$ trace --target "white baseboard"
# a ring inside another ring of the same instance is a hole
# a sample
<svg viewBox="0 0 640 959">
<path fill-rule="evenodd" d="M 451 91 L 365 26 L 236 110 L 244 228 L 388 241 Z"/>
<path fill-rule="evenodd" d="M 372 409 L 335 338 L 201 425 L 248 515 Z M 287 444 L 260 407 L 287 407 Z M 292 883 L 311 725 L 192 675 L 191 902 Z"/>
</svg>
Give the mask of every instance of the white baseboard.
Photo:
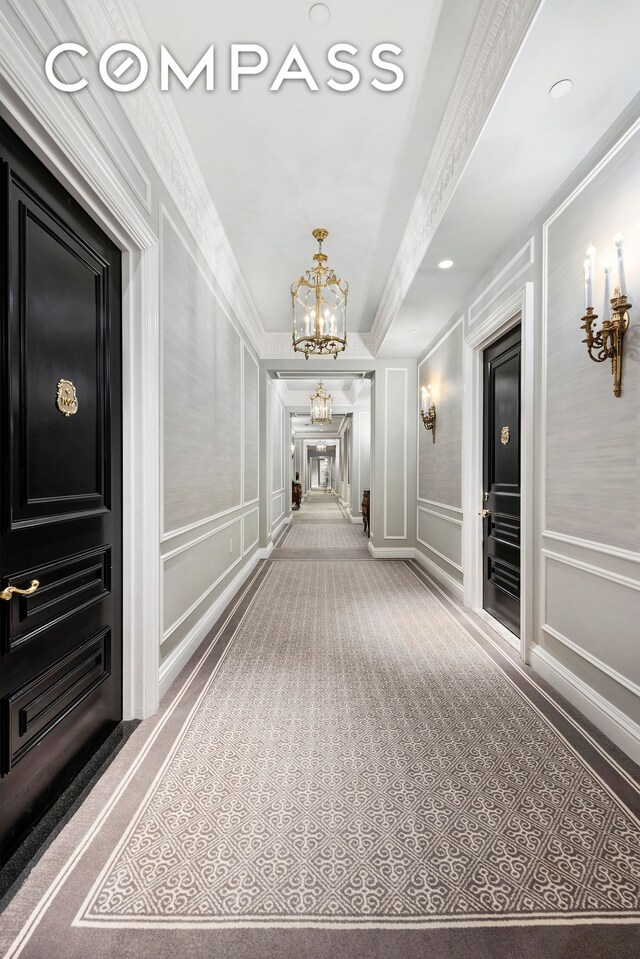
<svg viewBox="0 0 640 959">
<path fill-rule="evenodd" d="M 613 742 L 636 762 L 640 764 L 640 726 L 624 713 L 576 676 L 554 657 L 539 646 L 534 646 L 531 652 L 531 664 L 535 671 L 577 708 L 599 729 Z"/>
<path fill-rule="evenodd" d="M 271 533 L 271 537 L 272 541 L 276 540 L 281 531 L 284 526 L 290 524 L 292 519 L 292 515 L 290 513 L 288 516 L 284 516 L 277 526 L 273 529 Z"/>
<path fill-rule="evenodd" d="M 464 590 L 462 585 L 423 554 L 422 551 L 416 548 L 413 552 L 416 560 L 430 575 L 444 586 L 453 592 L 456 597 L 462 602 Z"/>
<path fill-rule="evenodd" d="M 369 539 L 368 545 L 368 549 L 374 558 L 381 559 L 410 559 L 414 557 L 415 551 L 413 547 L 395 547 L 391 548 L 385 547 L 375 547 Z"/>
<path fill-rule="evenodd" d="M 256 551 L 257 557 L 262 560 L 269 558 L 274 549 L 274 544 L 272 540 L 267 546 Z"/>
<path fill-rule="evenodd" d="M 257 550 L 248 562 L 233 579 L 177 647 L 173 650 L 162 664 L 159 671 L 159 696 L 162 697 L 205 638 L 225 608 L 254 570 L 259 561 L 268 557 L 273 548 L 273 544 L 266 548 Z"/>
</svg>

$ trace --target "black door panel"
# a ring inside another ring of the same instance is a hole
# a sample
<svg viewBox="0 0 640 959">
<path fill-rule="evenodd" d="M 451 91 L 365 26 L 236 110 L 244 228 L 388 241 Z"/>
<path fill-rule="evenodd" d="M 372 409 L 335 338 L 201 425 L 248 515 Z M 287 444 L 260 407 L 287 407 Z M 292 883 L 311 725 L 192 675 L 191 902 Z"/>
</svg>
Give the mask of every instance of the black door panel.
<svg viewBox="0 0 640 959">
<path fill-rule="evenodd" d="M 0 123 L 2 190 L 0 209 L 0 303 L 2 327 L 0 346 L 0 422 L 7 425 L 0 435 L 0 593 L 9 585 L 22 589 L 39 580 L 37 592 L 0 601 L 0 862 L 7 855 L 119 722 L 122 716 L 121 617 L 121 263 L 118 249 L 5 124 Z M 58 381 L 67 380 L 76 388 L 77 404 L 57 400 Z"/>
<path fill-rule="evenodd" d="M 483 464 L 485 499 L 484 506 L 488 513 L 483 522 L 483 605 L 486 610 L 516 635 L 520 635 L 520 373 L 521 334 L 518 326 L 484 352 L 484 447 Z"/>
</svg>

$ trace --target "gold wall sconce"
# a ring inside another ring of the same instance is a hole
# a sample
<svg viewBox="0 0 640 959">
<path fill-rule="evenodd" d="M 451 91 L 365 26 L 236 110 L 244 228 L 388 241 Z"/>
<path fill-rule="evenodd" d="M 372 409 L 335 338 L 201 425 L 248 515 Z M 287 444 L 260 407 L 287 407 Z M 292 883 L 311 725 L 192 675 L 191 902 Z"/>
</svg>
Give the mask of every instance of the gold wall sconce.
<svg viewBox="0 0 640 959">
<path fill-rule="evenodd" d="M 435 444 L 436 409 L 431 396 L 431 386 L 421 387 L 421 407 L 420 414 L 424 425 L 426 429 L 432 431 L 432 440 Z"/>
<path fill-rule="evenodd" d="M 614 383 L 613 392 L 616 397 L 620 397 L 621 393 L 623 338 L 629 326 L 631 304 L 626 297 L 626 283 L 622 250 L 623 238 L 619 234 L 613 239 L 616 249 L 618 276 L 618 284 L 610 297 L 611 267 L 607 262 L 604 266 L 604 319 L 600 331 L 594 331 L 592 327 L 598 316 L 594 311 L 593 302 L 593 292 L 596 250 L 592 245 L 587 249 L 587 258 L 584 263 L 585 289 L 585 314 L 582 318 L 581 329 L 585 330 L 586 336 L 582 342 L 586 344 L 589 356 L 595 362 L 601 363 L 610 358 Z"/>
</svg>

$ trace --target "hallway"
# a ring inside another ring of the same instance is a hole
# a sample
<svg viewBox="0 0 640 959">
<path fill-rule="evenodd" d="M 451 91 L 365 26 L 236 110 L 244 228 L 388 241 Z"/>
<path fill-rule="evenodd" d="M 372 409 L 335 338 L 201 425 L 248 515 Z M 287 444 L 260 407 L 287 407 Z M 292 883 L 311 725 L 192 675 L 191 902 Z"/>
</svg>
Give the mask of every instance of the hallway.
<svg viewBox="0 0 640 959">
<path fill-rule="evenodd" d="M 411 561 L 369 562 L 367 550 L 342 546 L 363 534 L 343 517 L 335 496 L 312 491 L 268 562 L 264 562 L 166 696 L 160 714 L 141 724 L 76 815 L 34 870 L 4 914 L 2 945 L 10 957 L 51 955 L 51 942 L 63 942 L 68 959 L 129 955 L 132 934 L 136 956 L 323 957 L 345 948 L 334 944 L 336 931 L 350 931 L 346 956 L 420 956 L 436 941 L 447 956 L 537 955 L 632 956 L 634 947 L 623 929 L 638 917 L 640 844 L 635 783 L 508 652 Z M 572 926 L 572 920 L 597 920 L 599 926 Z"/>
</svg>

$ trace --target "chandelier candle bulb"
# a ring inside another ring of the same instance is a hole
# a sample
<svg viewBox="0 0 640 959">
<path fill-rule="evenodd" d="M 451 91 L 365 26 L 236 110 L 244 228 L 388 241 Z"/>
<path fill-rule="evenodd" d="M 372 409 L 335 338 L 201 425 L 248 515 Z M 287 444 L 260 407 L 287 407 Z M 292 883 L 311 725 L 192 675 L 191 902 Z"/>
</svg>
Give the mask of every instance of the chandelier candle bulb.
<svg viewBox="0 0 640 959">
<path fill-rule="evenodd" d="M 616 247 L 618 276 L 618 285 L 621 293 L 626 294 L 627 290 L 624 269 L 623 253 L 622 249 L 623 243 L 623 238 L 621 234 L 617 234 L 614 238 L 614 243 Z"/>
</svg>

